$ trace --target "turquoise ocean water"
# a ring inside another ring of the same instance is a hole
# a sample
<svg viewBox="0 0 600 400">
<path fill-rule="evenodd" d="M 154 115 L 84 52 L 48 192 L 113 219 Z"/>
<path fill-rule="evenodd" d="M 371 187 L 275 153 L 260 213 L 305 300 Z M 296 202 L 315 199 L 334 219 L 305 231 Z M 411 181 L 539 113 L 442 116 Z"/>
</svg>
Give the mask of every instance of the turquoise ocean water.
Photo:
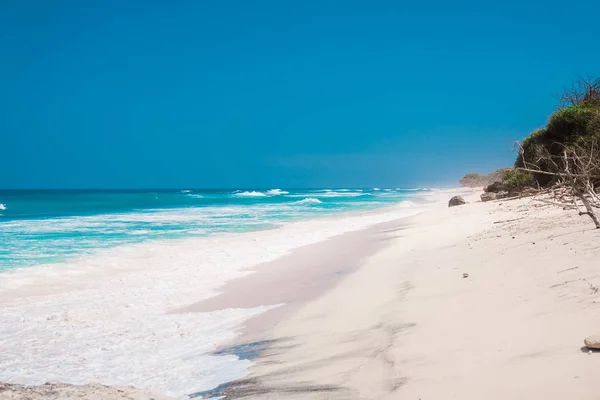
<svg viewBox="0 0 600 400">
<path fill-rule="evenodd" d="M 289 222 L 346 212 L 374 209 L 398 203 L 424 191 L 407 189 L 269 189 L 209 190 L 180 189 L 176 190 L 95 191 L 55 190 L 0 190 L 0 271 L 27 266 L 59 262 L 83 255 L 93 254 L 95 250 L 154 240 L 207 236 L 272 228 Z"/>
</svg>

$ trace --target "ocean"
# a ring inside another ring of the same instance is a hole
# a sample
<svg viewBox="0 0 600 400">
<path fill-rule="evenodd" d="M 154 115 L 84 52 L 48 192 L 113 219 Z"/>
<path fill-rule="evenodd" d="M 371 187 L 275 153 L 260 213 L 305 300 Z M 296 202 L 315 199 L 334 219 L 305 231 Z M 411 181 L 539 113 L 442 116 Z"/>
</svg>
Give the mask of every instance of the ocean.
<svg viewBox="0 0 600 400">
<path fill-rule="evenodd" d="M 29 384 L 57 381 L 77 384 L 96 382 L 112 385 L 133 385 L 182 398 L 244 376 L 252 362 L 230 354 L 213 354 L 219 345 L 235 337 L 235 328 L 246 319 L 280 305 L 269 305 L 248 309 L 229 309 L 206 313 L 177 313 L 177 309 L 215 295 L 225 281 L 249 274 L 247 267 L 278 258 L 298 247 L 321 241 L 336 235 L 414 214 L 447 200 L 445 195 L 430 189 L 312 189 L 166 190 L 104 191 L 0 190 L 0 355 L 0 381 Z"/>
<path fill-rule="evenodd" d="M 221 234 L 269 229 L 294 221 L 356 210 L 368 210 L 396 203 L 409 197 L 416 191 L 361 189 L 322 190 L 192 190 L 181 190 L 123 191 L 0 191 L 0 271 L 26 266 L 60 262 L 108 248 L 147 241 L 210 236 Z"/>
</svg>

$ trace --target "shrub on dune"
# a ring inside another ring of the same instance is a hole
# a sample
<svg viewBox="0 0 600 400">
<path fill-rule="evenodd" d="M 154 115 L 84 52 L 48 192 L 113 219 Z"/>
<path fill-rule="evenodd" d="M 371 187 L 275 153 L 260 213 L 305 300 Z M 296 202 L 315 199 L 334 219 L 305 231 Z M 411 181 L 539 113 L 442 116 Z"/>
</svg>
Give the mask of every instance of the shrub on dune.
<svg viewBox="0 0 600 400">
<path fill-rule="evenodd" d="M 564 151 L 574 145 L 588 147 L 600 141 L 600 91 L 596 91 L 600 86 L 600 79 L 593 84 L 583 85 L 582 93 L 569 92 L 569 101 L 561 101 L 568 106 L 559 109 L 550 116 L 546 127 L 534 130 L 531 134 L 520 143 L 520 150 L 514 167 L 531 169 L 541 171 L 533 173 L 533 178 L 540 186 L 545 186 L 555 181 L 555 177 L 544 173 L 553 171 L 556 167 L 561 165 L 560 158 Z"/>
<path fill-rule="evenodd" d="M 525 188 L 530 187 L 534 184 L 534 178 L 532 174 L 526 171 L 515 169 L 505 170 L 502 180 L 502 183 L 507 191 L 510 192 L 519 191 Z"/>
<path fill-rule="evenodd" d="M 588 135 L 588 127 L 596 112 L 593 108 L 580 106 L 571 106 L 566 108 L 557 110 L 549 119 L 544 137 L 548 141 L 553 141 L 565 144 L 575 141 L 577 138 Z"/>
</svg>

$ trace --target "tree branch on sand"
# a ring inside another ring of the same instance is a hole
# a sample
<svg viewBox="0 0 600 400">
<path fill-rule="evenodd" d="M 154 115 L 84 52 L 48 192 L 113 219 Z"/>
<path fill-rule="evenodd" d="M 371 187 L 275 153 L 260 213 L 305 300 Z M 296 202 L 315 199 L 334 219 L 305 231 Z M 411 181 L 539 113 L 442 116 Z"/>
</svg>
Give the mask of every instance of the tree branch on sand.
<svg viewBox="0 0 600 400">
<path fill-rule="evenodd" d="M 560 143 L 553 144 L 562 147 L 562 152 L 557 155 L 551 154 L 545 146 L 538 146 L 535 150 L 536 158 L 531 162 L 527 161 L 523 154 L 523 147 L 521 143 L 517 142 L 522 167 L 517 167 L 517 169 L 537 174 L 549 175 L 553 177 L 555 182 L 551 189 L 553 196 L 563 201 L 568 197 L 580 215 L 588 215 L 594 223 L 596 228 L 600 229 L 600 222 L 593 208 L 600 208 L 600 198 L 595 188 L 600 182 L 600 150 L 597 141 L 588 141 L 585 145 L 577 144 L 571 144 L 567 146 Z M 580 202 L 585 211 L 580 208 L 578 201 Z M 543 171 L 538 165 L 544 165 Z"/>
</svg>

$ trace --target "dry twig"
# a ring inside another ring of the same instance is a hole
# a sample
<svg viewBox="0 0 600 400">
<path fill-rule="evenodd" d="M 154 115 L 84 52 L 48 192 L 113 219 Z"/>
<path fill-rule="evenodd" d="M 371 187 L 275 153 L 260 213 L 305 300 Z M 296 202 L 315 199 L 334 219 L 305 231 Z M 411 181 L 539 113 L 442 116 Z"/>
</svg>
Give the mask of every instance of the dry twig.
<svg viewBox="0 0 600 400">
<path fill-rule="evenodd" d="M 523 154 L 523 149 L 520 143 L 517 143 L 519 150 L 519 155 L 524 166 L 517 169 L 538 174 L 550 175 L 555 177 L 557 181 L 551 189 L 554 198 L 561 202 L 555 205 L 575 207 L 579 215 L 588 215 L 594 223 L 596 228 L 600 229 L 600 221 L 593 208 L 600 208 L 600 196 L 596 193 L 595 185 L 600 183 L 600 151 L 597 142 L 592 142 L 584 147 L 576 144 L 568 146 L 555 142 L 555 146 L 562 146 L 564 151 L 559 155 L 550 154 L 546 148 L 541 146 L 536 150 L 537 158 L 534 163 L 527 162 Z M 537 164 L 546 166 L 543 171 Z M 581 209 L 578 202 L 582 203 L 583 209 Z"/>
<path fill-rule="evenodd" d="M 597 293 L 600 289 L 591 284 L 590 282 L 583 278 L 580 279 L 582 280 L 588 284 L 592 293 Z"/>
</svg>

